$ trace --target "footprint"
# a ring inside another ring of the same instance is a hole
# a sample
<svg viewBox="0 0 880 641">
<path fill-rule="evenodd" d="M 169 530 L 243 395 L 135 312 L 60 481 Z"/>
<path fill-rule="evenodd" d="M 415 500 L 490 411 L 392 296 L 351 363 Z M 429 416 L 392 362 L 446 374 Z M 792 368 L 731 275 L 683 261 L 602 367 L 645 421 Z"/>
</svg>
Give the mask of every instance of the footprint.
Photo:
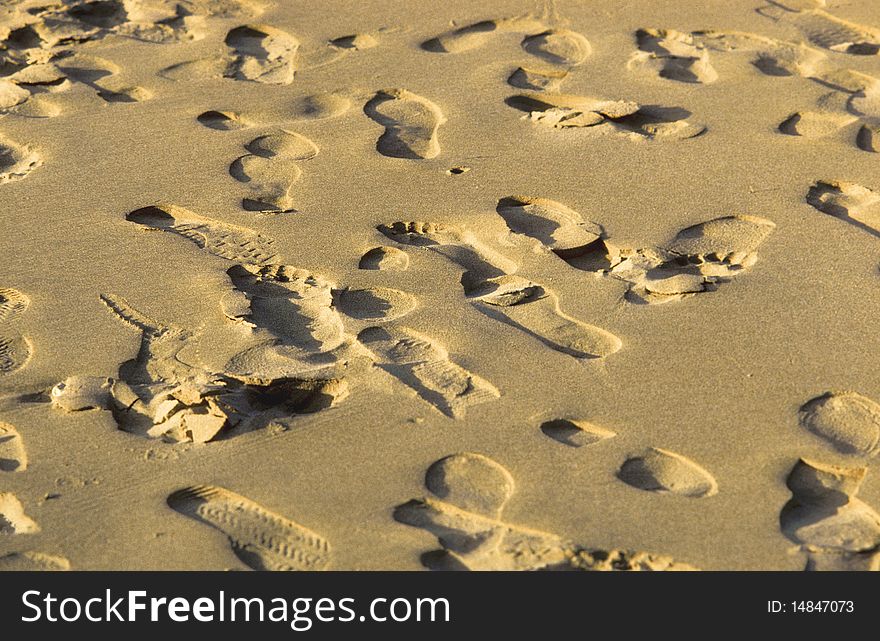
<svg viewBox="0 0 880 641">
<path fill-rule="evenodd" d="M 0 375 L 10 374 L 24 367 L 29 361 L 33 352 L 30 340 L 15 329 L 15 325 L 17 320 L 30 304 L 30 299 L 20 291 L 10 288 L 0 288 Z"/>
<path fill-rule="evenodd" d="M 489 36 L 500 30 L 497 21 L 487 20 L 456 29 L 423 42 L 421 46 L 424 50 L 439 53 L 461 53 L 481 46 L 487 41 Z"/>
<path fill-rule="evenodd" d="M 790 540 L 800 544 L 808 556 L 808 568 L 821 569 L 831 566 L 837 569 L 855 569 L 876 563 L 880 542 L 880 514 L 855 497 L 867 473 L 867 468 L 851 468 L 839 467 L 800 458 L 789 475 L 786 483 L 793 496 L 780 511 L 780 528 Z"/>
<path fill-rule="evenodd" d="M 824 53 L 800 43 L 793 43 L 765 37 L 753 33 L 730 31 L 707 30 L 692 32 L 689 36 L 693 38 L 693 44 L 711 52 L 747 56 L 750 64 L 764 75 L 777 77 L 794 76 L 812 78 L 819 73 L 827 57 Z"/>
<path fill-rule="evenodd" d="M 508 84 L 514 87 L 528 90 L 552 92 L 557 91 L 562 83 L 568 75 L 568 71 L 560 69 L 551 68 L 519 67 L 508 77 Z"/>
<path fill-rule="evenodd" d="M 31 49 L 30 58 L 41 59 L 35 52 L 48 52 L 61 47 L 75 47 L 87 42 L 115 35 L 158 44 L 176 43 L 200 40 L 206 36 L 205 19 L 214 16 L 225 18 L 248 16 L 261 12 L 260 3 L 240 0 L 197 0 L 185 2 L 185 6 L 169 2 L 155 2 L 143 3 L 126 0 L 82 0 L 77 2 L 51 3 L 28 7 L 24 16 L 12 14 L 13 19 L 24 17 L 25 26 L 18 26 L 21 22 L 12 22 L 16 26 L 5 39 L 17 49 Z"/>
<path fill-rule="evenodd" d="M 67 571 L 71 569 L 70 562 L 65 558 L 38 552 L 13 552 L 0 557 L 0 572 L 15 571 Z"/>
<path fill-rule="evenodd" d="M 810 139 L 827 137 L 837 132 L 843 128 L 856 122 L 858 118 L 850 114 L 830 111 L 800 111 L 789 116 L 777 126 L 781 133 L 793 136 L 802 136 Z"/>
<path fill-rule="evenodd" d="M 122 70 L 119 66 L 109 60 L 77 52 L 70 56 L 62 59 L 57 63 L 57 70 L 67 79 L 80 83 L 89 87 L 103 100 L 110 103 L 131 103 L 142 102 L 151 98 L 153 94 L 150 90 L 140 86 L 128 84 L 120 74 Z"/>
<path fill-rule="evenodd" d="M 523 118 L 548 128 L 559 129 L 577 128 L 597 134 L 617 134 L 632 140 L 681 140 L 695 137 L 705 132 L 707 127 L 686 120 L 690 114 L 686 110 L 653 106 L 641 106 L 632 101 L 606 100 L 567 94 L 550 94 L 530 92 L 506 98 L 506 104 L 527 114 Z"/>
<path fill-rule="evenodd" d="M 385 131 L 377 141 L 376 148 L 379 153 L 387 157 L 407 159 L 428 159 L 436 157 L 441 150 L 438 138 L 438 128 L 447 120 L 438 106 L 431 101 L 404 89 L 391 89 L 377 92 L 364 106 L 364 111 L 368 117 L 385 127 Z"/>
<path fill-rule="evenodd" d="M 665 248 L 672 253 L 685 258 L 719 262 L 734 268 L 738 265 L 751 265 L 756 258 L 754 253 L 773 231 L 777 225 L 767 219 L 748 215 L 731 215 L 717 218 L 688 227 L 680 231 Z"/>
<path fill-rule="evenodd" d="M 287 369 L 277 374 L 261 375 L 241 374 L 227 370 L 215 372 L 191 357 L 199 351 L 191 349 L 200 338 L 199 334 L 152 320 L 118 297 L 102 295 L 101 299 L 116 317 L 141 333 L 141 344 L 137 357 L 119 366 L 119 379 L 81 376 L 70 377 L 53 388 L 50 395 L 53 407 L 67 412 L 94 409 L 109 409 L 121 430 L 144 437 L 162 439 L 166 441 L 203 443 L 277 425 L 284 427 L 296 415 L 315 412 L 332 407 L 346 398 L 349 388 L 345 379 L 320 375 L 332 368 L 332 362 L 321 369 L 313 366 L 310 378 L 301 378 Z M 190 358 L 180 357 L 185 350 Z"/>
<path fill-rule="evenodd" d="M 174 205 L 156 205 L 138 209 L 126 215 L 126 220 L 142 225 L 148 228 L 170 232 L 186 238 L 209 253 L 230 260 L 246 264 L 265 265 L 279 262 L 279 257 L 275 250 L 274 241 L 247 228 L 220 222 L 200 216 Z"/>
<path fill-rule="evenodd" d="M 601 225 L 585 220 L 577 211 L 550 199 L 513 196 L 500 199 L 496 209 L 513 232 L 533 238 L 576 269 L 607 275 L 629 283 L 626 300 L 636 303 L 650 304 L 674 301 L 701 292 L 714 290 L 717 286 L 755 264 L 757 260 L 757 247 L 775 230 L 775 223 L 759 217 L 743 215 L 722 217 L 694 225 L 681 231 L 663 248 L 626 249 L 617 247 L 606 240 Z"/>
<path fill-rule="evenodd" d="M 136 103 L 148 100 L 154 96 L 152 92 L 144 87 L 127 85 L 122 82 L 117 82 L 109 81 L 102 84 L 95 83 L 98 88 L 97 95 L 108 103 Z"/>
<path fill-rule="evenodd" d="M 875 236 L 880 237 L 880 194 L 855 183 L 842 181 L 817 181 L 809 190 L 805 201 L 818 210 L 854 225 Z"/>
<path fill-rule="evenodd" d="M 27 310 L 30 304 L 30 299 L 20 291 L 10 288 L 0 288 L 0 326 L 7 323 L 12 322 L 19 318 L 22 313 Z"/>
<path fill-rule="evenodd" d="M 515 272 L 518 268 L 518 264 L 495 251 L 477 239 L 475 235 L 468 230 L 457 226 L 440 223 L 412 221 L 400 221 L 377 226 L 378 231 L 393 241 L 406 246 L 420 247 L 434 252 L 463 267 L 466 271 L 462 283 L 478 284 L 487 279 Z"/>
<path fill-rule="evenodd" d="M 540 424 L 540 429 L 545 435 L 565 445 L 577 448 L 594 444 L 616 436 L 615 432 L 583 420 L 560 418 L 546 421 Z"/>
<path fill-rule="evenodd" d="M 225 131 L 245 129 L 251 125 L 237 113 L 230 111 L 224 111 L 210 110 L 202 113 L 197 116 L 198 122 L 208 128 Z"/>
<path fill-rule="evenodd" d="M 188 82 L 209 79 L 219 79 L 227 77 L 234 77 L 234 73 L 231 69 L 231 59 L 222 55 L 213 57 L 177 63 L 161 69 L 158 73 L 159 77 L 178 82 Z"/>
<path fill-rule="evenodd" d="M 708 50 L 695 41 L 693 34 L 670 30 L 642 28 L 636 31 L 635 38 L 639 51 L 633 56 L 628 64 L 629 68 L 638 67 L 646 67 L 657 73 L 659 77 L 684 83 L 705 84 L 714 82 L 718 77 L 717 73 L 710 63 Z"/>
<path fill-rule="evenodd" d="M 62 112 L 61 107 L 51 100 L 42 96 L 34 96 L 27 103 L 16 109 L 14 113 L 19 116 L 29 118 L 51 118 L 60 115 Z"/>
<path fill-rule="evenodd" d="M 300 178 L 302 171 L 296 161 L 284 158 L 266 158 L 251 153 L 238 158 L 230 165 L 229 172 L 232 177 L 248 186 L 250 190 L 250 195 L 242 199 L 242 206 L 245 210 L 267 213 L 289 213 L 295 211 L 290 193 L 293 186 Z"/>
<path fill-rule="evenodd" d="M 657 448 L 649 448 L 640 454 L 629 458 L 623 463 L 617 473 L 619 479 L 635 488 L 651 492 L 668 493 L 691 498 L 705 498 L 717 494 L 718 486 L 713 476 L 706 470 L 688 458 L 673 452 Z"/>
<path fill-rule="evenodd" d="M 864 151 L 875 153 L 880 152 L 880 125 L 876 124 L 863 124 L 857 134 L 856 143 L 858 148 Z"/>
<path fill-rule="evenodd" d="M 508 523 L 502 519 L 503 509 L 515 491 L 515 482 L 508 470 L 488 457 L 474 453 L 462 453 L 445 457 L 428 467 L 424 485 L 436 498 L 414 499 L 395 508 L 394 517 L 400 523 L 424 529 L 437 537 L 443 549 L 423 554 L 422 563 L 432 569 L 447 570 L 688 570 L 693 568 L 667 557 L 648 553 L 619 550 L 599 550 L 585 547 L 552 534 Z"/>
<path fill-rule="evenodd" d="M 351 99 L 343 95 L 331 93 L 320 93 L 298 97 L 293 99 L 286 111 L 286 118 L 292 122 L 328 119 L 338 117 L 347 112 L 352 107 Z"/>
<path fill-rule="evenodd" d="M 26 470 L 28 462 L 27 455 L 22 439 L 15 427 L 7 423 L 0 422 L 0 472 L 21 472 Z"/>
<path fill-rule="evenodd" d="M 26 89 L 21 87 L 16 83 L 11 80 L 3 79 L 0 82 L 0 110 L 7 111 L 24 103 L 31 97 L 31 93 Z"/>
<path fill-rule="evenodd" d="M 332 39 L 330 42 L 331 45 L 338 48 L 360 51 L 372 48 L 379 44 L 375 37 L 369 34 L 352 34 Z"/>
<path fill-rule="evenodd" d="M 293 200 L 290 194 L 293 184 L 299 180 L 302 172 L 297 162 L 310 160 L 318 154 L 318 148 L 309 138 L 297 133 L 282 130 L 277 132 L 260 136 L 247 143 L 244 147 L 251 153 L 237 159 L 231 164 L 229 172 L 233 177 L 249 186 L 252 195 L 243 199 L 242 205 L 245 210 L 269 213 L 284 213 L 293 211 Z"/>
<path fill-rule="evenodd" d="M 504 507 L 514 493 L 515 483 L 510 473 L 502 466 L 488 457 L 474 453 L 463 453 L 445 457 L 433 463 L 428 469 L 425 476 L 425 487 L 438 498 L 460 509 L 491 518 L 499 518 Z"/>
<path fill-rule="evenodd" d="M 714 291 L 719 285 L 740 274 L 755 264 L 758 260 L 757 249 L 775 229 L 775 224 L 764 218 L 746 215 L 736 215 L 717 218 L 683 229 L 658 253 L 645 250 L 639 250 L 626 256 L 620 254 L 613 259 L 615 264 L 608 273 L 631 284 L 626 298 L 631 302 L 652 304 L 672 301 L 705 291 Z"/>
<path fill-rule="evenodd" d="M 293 521 L 270 511 L 253 501 L 221 487 L 205 485 L 185 488 L 172 493 L 167 500 L 168 505 L 176 511 L 213 527 L 228 537 L 234 553 L 244 563 L 254 570 L 285 571 L 312 571 L 325 569 L 331 560 L 330 546 L 324 538 Z"/>
<path fill-rule="evenodd" d="M 525 37 L 522 43 L 522 48 L 527 52 L 551 64 L 569 66 L 576 66 L 581 64 L 592 54 L 592 48 L 589 42 L 582 34 L 566 29 L 551 29 L 541 33 Z"/>
<path fill-rule="evenodd" d="M 265 158 L 280 158 L 301 161 L 312 159 L 317 155 L 319 150 L 316 144 L 305 136 L 292 132 L 282 130 L 275 133 L 257 137 L 245 145 L 246 149 L 253 154 Z"/>
<path fill-rule="evenodd" d="M 380 368 L 384 370 L 411 388 L 424 400 L 446 415 L 452 418 L 462 418 L 468 407 L 494 400 L 500 397 L 499 391 L 487 381 L 452 362 L 446 349 L 438 343 L 408 328 L 407 327 L 369 327 L 360 332 L 358 339 L 373 355 Z"/>
<path fill-rule="evenodd" d="M 0 138 L 0 185 L 22 179 L 43 164 L 42 156 L 29 146 L 17 144 L 6 139 Z"/>
<path fill-rule="evenodd" d="M 496 209 L 497 213 L 503 218 L 512 232 L 534 238 L 563 259 L 577 257 L 594 248 L 603 235 L 603 229 L 597 224 L 586 220 L 577 212 L 559 202 L 548 199 L 519 196 L 511 196 L 499 200 Z"/>
<path fill-rule="evenodd" d="M 283 343 L 308 353 L 318 353 L 330 351 L 343 344 L 345 335 L 342 319 L 333 305 L 332 283 L 307 271 L 284 265 L 275 265 L 260 267 L 252 265 L 234 265 L 227 272 L 236 290 L 245 296 L 246 304 L 239 307 L 234 305 L 234 299 L 224 298 L 225 314 L 235 320 L 243 320 L 270 333 Z M 236 315 L 235 309 L 243 310 Z"/>
<path fill-rule="evenodd" d="M 375 247 L 364 253 L 359 262 L 359 269 L 368 270 L 407 271 L 409 264 L 409 256 L 402 250 L 392 247 Z"/>
<path fill-rule="evenodd" d="M 334 290 L 334 298 L 337 308 L 349 318 L 372 323 L 387 322 L 398 319 L 412 312 L 418 306 L 417 299 L 410 294 L 399 290 L 381 287 L 363 289 L 355 289 L 349 288 Z"/>
<path fill-rule="evenodd" d="M 439 53 L 462 53 L 485 45 L 494 34 L 509 32 L 522 32 L 540 30 L 545 28 L 541 22 L 527 16 L 511 18 L 481 21 L 443 33 L 422 43 L 421 48 L 427 51 Z"/>
<path fill-rule="evenodd" d="M 579 359 L 605 358 L 620 350 L 622 342 L 618 337 L 603 329 L 580 321 L 564 313 L 560 308 L 558 296 L 547 288 L 517 276 L 505 276 L 485 281 L 480 287 L 468 293 L 473 304 L 484 313 L 492 318 L 511 325 L 532 336 L 552 349 Z"/>
<path fill-rule="evenodd" d="M 224 75 L 232 78 L 269 84 L 288 85 L 293 82 L 295 70 L 294 60 L 299 46 L 299 41 L 291 35 L 279 29 L 266 25 L 244 25 L 229 30 L 224 43 L 234 51 L 234 57 Z"/>
<path fill-rule="evenodd" d="M 793 26 L 812 44 L 832 51 L 856 55 L 877 55 L 880 51 L 880 29 L 840 19 L 819 8 L 815 8 L 799 10 L 786 7 L 782 2 L 771 2 L 767 6 L 757 9 L 758 13 L 781 23 Z"/>
<path fill-rule="evenodd" d="M 555 350 L 579 358 L 603 358 L 619 350 L 622 344 L 618 338 L 605 330 L 579 321 L 562 312 L 557 295 L 542 285 L 510 274 L 519 266 L 482 244 L 472 233 L 462 228 L 434 223 L 410 222 L 396 222 L 389 225 L 379 225 L 379 231 L 399 243 L 424 247 L 440 254 L 465 269 L 461 282 L 468 297 L 477 309 L 490 317 L 518 328 Z"/>
<path fill-rule="evenodd" d="M 826 440 L 838 451 L 845 454 L 871 457 L 880 452 L 880 404 L 856 392 L 829 392 L 808 401 L 800 408 L 799 419 L 801 426 Z"/>
<path fill-rule="evenodd" d="M 74 375 L 55 385 L 50 392 L 50 401 L 53 408 L 68 412 L 84 411 L 94 409 L 110 409 L 115 387 L 118 383 L 114 380 L 106 377 Z"/>
<path fill-rule="evenodd" d="M 24 509 L 21 503 L 16 496 L 8 492 L 0 492 L 0 535 L 29 534 L 33 534 L 40 531 L 40 527 L 29 517 L 24 513 Z"/>
</svg>

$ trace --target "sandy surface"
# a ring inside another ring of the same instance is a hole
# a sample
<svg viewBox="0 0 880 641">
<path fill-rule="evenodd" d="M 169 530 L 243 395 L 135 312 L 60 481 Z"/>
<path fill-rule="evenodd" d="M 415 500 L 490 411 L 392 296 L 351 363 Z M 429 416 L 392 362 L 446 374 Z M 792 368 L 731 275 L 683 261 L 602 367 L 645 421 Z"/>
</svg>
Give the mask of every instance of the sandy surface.
<svg viewBox="0 0 880 641">
<path fill-rule="evenodd" d="M 263 2 L 248 0 L 2 1 L 0 206 L 0 567 L 99 569 L 469 569 L 614 568 L 786 569 L 878 567 L 880 470 L 871 469 L 880 436 L 878 345 L 880 233 L 880 10 L 872 1 L 635 1 Z"/>
</svg>

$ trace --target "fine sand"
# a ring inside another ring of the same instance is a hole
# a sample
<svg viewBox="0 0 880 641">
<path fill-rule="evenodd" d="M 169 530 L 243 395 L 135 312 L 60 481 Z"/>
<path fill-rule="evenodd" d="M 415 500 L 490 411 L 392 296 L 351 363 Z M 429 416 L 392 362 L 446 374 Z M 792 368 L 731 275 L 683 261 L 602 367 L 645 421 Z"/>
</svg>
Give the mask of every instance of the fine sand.
<svg viewBox="0 0 880 641">
<path fill-rule="evenodd" d="M 1 569 L 429 569 L 718 570 L 880 569 L 880 338 L 880 9 L 874 0 L 584 0 L 528 1 L 0 0 L 0 553 Z"/>
</svg>

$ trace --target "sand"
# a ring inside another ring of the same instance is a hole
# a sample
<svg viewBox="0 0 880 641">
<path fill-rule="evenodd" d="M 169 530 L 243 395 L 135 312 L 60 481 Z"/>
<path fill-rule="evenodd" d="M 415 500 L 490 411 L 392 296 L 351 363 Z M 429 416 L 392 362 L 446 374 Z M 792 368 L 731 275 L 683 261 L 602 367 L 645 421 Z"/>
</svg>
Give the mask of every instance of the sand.
<svg viewBox="0 0 880 641">
<path fill-rule="evenodd" d="M 630 1 L 268 2 L 257 0 L 1 1 L 0 192 L 0 569 L 636 569 L 879 569 L 880 559 L 880 373 L 875 322 L 880 315 L 880 9 L 870 0 Z"/>
</svg>

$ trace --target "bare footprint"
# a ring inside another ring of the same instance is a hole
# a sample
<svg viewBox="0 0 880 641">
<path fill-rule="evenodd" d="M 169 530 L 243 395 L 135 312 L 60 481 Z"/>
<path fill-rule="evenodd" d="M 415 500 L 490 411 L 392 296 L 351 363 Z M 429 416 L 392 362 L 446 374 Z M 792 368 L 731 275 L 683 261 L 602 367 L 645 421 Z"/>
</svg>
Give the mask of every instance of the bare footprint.
<svg viewBox="0 0 880 641">
<path fill-rule="evenodd" d="M 0 472 L 21 472 L 27 469 L 28 461 L 27 454 L 21 436 L 14 426 L 0 421 Z"/>
<path fill-rule="evenodd" d="M 626 299 L 631 302 L 652 304 L 668 302 L 706 291 L 714 291 L 719 285 L 739 275 L 754 265 L 758 261 L 757 249 L 775 229 L 775 224 L 764 218 L 746 215 L 736 215 L 717 218 L 683 229 L 658 253 L 641 250 L 615 256 L 609 274 L 631 283 Z"/>
<path fill-rule="evenodd" d="M 752 66 L 764 75 L 777 77 L 796 76 L 807 78 L 812 78 L 821 72 L 827 56 L 820 51 L 800 43 L 787 42 L 747 32 L 711 30 L 693 32 L 687 35 L 692 38 L 695 45 L 707 51 L 746 57 Z"/>
<path fill-rule="evenodd" d="M 32 519 L 25 514 L 24 509 L 21 503 L 14 494 L 7 492 L 0 492 L 0 535 L 31 534 L 39 532 L 40 528 Z"/>
<path fill-rule="evenodd" d="M 175 492 L 168 497 L 167 502 L 172 509 L 213 527 L 228 537 L 233 551 L 239 559 L 254 570 L 287 571 L 321 570 L 326 568 L 331 559 L 330 545 L 324 538 L 297 523 L 267 509 L 252 500 L 217 486 L 202 485 L 185 488 Z"/>
<path fill-rule="evenodd" d="M 502 255 L 482 242 L 470 231 L 461 227 L 441 223 L 412 221 L 399 221 L 388 224 L 379 225 L 377 229 L 388 238 L 402 245 L 423 248 L 438 254 L 466 269 L 463 283 L 477 284 L 487 279 L 513 273 L 518 269 L 518 264 Z"/>
<path fill-rule="evenodd" d="M 551 29 L 541 33 L 525 37 L 522 43 L 522 48 L 527 52 L 551 64 L 570 67 L 582 64 L 592 54 L 592 47 L 587 39 L 582 34 L 566 29 Z"/>
<path fill-rule="evenodd" d="M 710 63 L 708 50 L 695 40 L 692 34 L 669 30 L 644 28 L 636 31 L 635 38 L 639 50 L 631 59 L 628 65 L 631 68 L 640 67 L 649 68 L 661 78 L 685 83 L 706 84 L 714 82 L 718 77 L 717 73 Z"/>
<path fill-rule="evenodd" d="M 793 25 L 811 44 L 837 52 L 858 55 L 877 55 L 880 51 L 880 29 L 844 20 L 836 17 L 820 8 L 814 8 L 798 10 L 790 8 L 781 2 L 775 2 L 771 0 L 770 4 L 757 10 L 762 15 L 784 24 Z"/>
<path fill-rule="evenodd" d="M 139 103 L 153 98 L 153 92 L 143 87 L 135 85 L 129 85 L 124 80 L 119 80 L 114 77 L 105 81 L 96 82 L 97 94 L 100 98 L 109 103 Z"/>
<path fill-rule="evenodd" d="M 424 50 L 439 53 L 459 53 L 473 49 L 483 45 L 491 35 L 499 30 L 497 22 L 493 20 L 486 20 L 458 28 L 425 41 L 421 46 Z"/>
<path fill-rule="evenodd" d="M 867 152 L 876 153 L 880 152 L 880 124 L 863 124 L 857 133 L 856 142 L 857 147 L 862 150 Z"/>
<path fill-rule="evenodd" d="M 789 475 L 786 482 L 793 496 L 780 511 L 780 526 L 783 533 L 791 540 L 801 545 L 808 558 L 808 569 L 860 569 L 867 565 L 876 565 L 880 541 L 880 514 L 856 497 L 868 468 L 844 468 L 800 458 Z"/>
<path fill-rule="evenodd" d="M 266 25 L 244 25 L 230 30 L 225 39 L 225 44 L 233 50 L 234 57 L 225 75 L 232 78 L 270 84 L 288 85 L 293 82 L 295 70 L 295 58 L 300 42 L 291 35 L 279 29 Z"/>
<path fill-rule="evenodd" d="M 517 276 L 504 276 L 485 281 L 478 287 L 469 292 L 470 299 L 475 306 L 489 316 L 518 328 L 534 337 L 552 349 L 580 359 L 604 358 L 621 350 L 622 342 L 618 337 L 603 329 L 583 322 L 568 315 L 561 310 L 558 296 L 547 288 Z"/>
<path fill-rule="evenodd" d="M 531 92 L 507 98 L 505 102 L 510 106 L 527 114 L 522 118 L 542 126 L 553 129 L 578 129 L 597 135 L 615 134 L 636 141 L 651 140 L 664 141 L 689 139 L 700 135 L 706 131 L 706 126 L 688 121 L 690 113 L 682 109 L 661 107 L 654 105 L 641 106 L 634 102 L 621 100 L 607 100 L 583 96 Z"/>
<path fill-rule="evenodd" d="M 245 129 L 251 124 L 238 113 L 230 111 L 209 110 L 202 113 L 197 116 L 197 121 L 204 126 L 213 129 L 225 131 Z"/>
<path fill-rule="evenodd" d="M 359 51 L 370 49 L 377 46 L 379 43 L 375 37 L 369 34 L 363 33 L 352 34 L 335 38 L 330 41 L 331 45 L 338 48 Z"/>
<path fill-rule="evenodd" d="M 350 98 L 339 94 L 331 93 L 319 93 L 310 95 L 300 96 L 293 99 L 286 110 L 286 118 L 291 122 L 329 119 L 341 116 L 351 108 L 352 102 Z"/>
<path fill-rule="evenodd" d="M 403 251 L 394 247 L 376 247 L 365 252 L 359 261 L 359 269 L 366 270 L 405 271 L 409 268 L 409 256 Z"/>
<path fill-rule="evenodd" d="M 67 571 L 71 569 L 70 562 L 65 558 L 38 552 L 13 552 L 0 557 L 0 572 L 23 571 L 31 572 L 36 571 Z"/>
<path fill-rule="evenodd" d="M 334 290 L 334 303 L 341 313 L 353 320 L 370 323 L 381 323 L 399 319 L 407 315 L 417 308 L 418 302 L 414 296 L 399 290 L 382 287 L 373 288 L 345 288 Z"/>
<path fill-rule="evenodd" d="M 617 475 L 625 483 L 639 489 L 652 492 L 674 494 L 691 498 L 702 498 L 717 495 L 718 487 L 713 476 L 706 470 L 691 460 L 677 453 L 657 448 L 649 448 L 642 453 L 627 459 L 619 469 Z"/>
<path fill-rule="evenodd" d="M 827 137 L 856 122 L 858 118 L 850 114 L 832 111 L 813 111 L 805 110 L 790 115 L 778 125 L 778 129 L 781 133 L 793 136 L 802 136 L 810 139 Z"/>
<path fill-rule="evenodd" d="M 43 164 L 42 156 L 29 146 L 15 143 L 4 139 L 0 139 L 0 185 L 23 179 Z"/>
<path fill-rule="evenodd" d="M 578 419 L 559 418 L 542 422 L 540 426 L 541 431 L 548 437 L 565 445 L 577 448 L 592 445 L 616 436 L 616 433 L 587 421 Z"/>
<path fill-rule="evenodd" d="M 273 240 L 246 228 L 217 221 L 197 215 L 183 208 L 173 205 L 156 205 L 138 209 L 126 215 L 126 220 L 139 224 L 150 229 L 171 232 L 187 239 L 211 254 L 230 260 L 247 264 L 262 265 L 276 263 L 280 260 L 275 250 Z"/>
<path fill-rule="evenodd" d="M 502 466 L 488 457 L 474 453 L 460 453 L 438 460 L 427 469 L 424 486 L 437 498 L 414 499 L 395 508 L 394 517 L 398 522 L 423 529 L 435 535 L 443 549 L 422 555 L 422 563 L 431 569 L 446 570 L 687 570 L 694 568 L 660 555 L 620 550 L 599 550 L 585 547 L 549 533 L 507 523 L 502 518 L 503 509 L 515 491 L 515 483 L 511 474 Z"/>
<path fill-rule="evenodd" d="M 601 226 L 585 219 L 575 210 L 550 199 L 518 196 L 499 199 L 496 210 L 513 232 L 533 238 L 576 269 L 610 276 L 629 283 L 626 300 L 641 304 L 653 304 L 674 301 L 701 292 L 714 290 L 717 286 L 752 266 L 757 260 L 757 248 L 773 231 L 775 224 L 768 220 L 754 216 L 727 216 L 697 224 L 682 230 L 662 248 L 646 248 L 628 249 L 617 247 L 605 239 Z"/>
<path fill-rule="evenodd" d="M 415 391 L 421 398 L 449 417 L 462 418 L 468 407 L 494 400 L 500 397 L 498 390 L 487 381 L 452 362 L 446 349 L 435 341 L 408 328 L 388 326 L 384 327 L 369 327 L 360 332 L 358 339 L 373 355 L 375 360 L 380 367 Z"/>
<path fill-rule="evenodd" d="M 428 159 L 436 157 L 441 150 L 437 135 L 438 129 L 446 120 L 444 114 L 436 104 L 425 98 L 404 89 L 390 89 L 377 92 L 364 106 L 364 112 L 373 120 L 385 127 L 385 131 L 378 140 L 376 146 L 378 152 L 387 157 L 407 159 Z"/>
<path fill-rule="evenodd" d="M 855 183 L 842 181 L 817 181 L 809 190 L 805 200 L 818 210 L 854 225 L 875 236 L 880 237 L 880 194 Z"/>
<path fill-rule="evenodd" d="M 561 203 L 548 199 L 523 196 L 512 196 L 499 199 L 496 210 L 512 232 L 533 238 L 562 258 L 579 256 L 593 248 L 603 235 L 601 226 L 591 221 L 586 220 L 577 212 Z"/>
<path fill-rule="evenodd" d="M 602 329 L 577 320 L 561 311 L 557 295 L 540 284 L 510 274 L 519 266 L 482 243 L 470 232 L 462 228 L 434 223 L 410 222 L 396 222 L 389 225 L 380 225 L 379 231 L 399 243 L 424 247 L 437 252 L 465 269 L 461 282 L 468 297 L 477 309 L 489 316 L 522 330 L 553 349 L 578 358 L 603 358 L 619 350 L 622 344 L 616 336 Z"/>
<path fill-rule="evenodd" d="M 826 440 L 836 449 L 845 454 L 871 457 L 880 452 L 880 404 L 856 392 L 829 392 L 808 401 L 800 408 L 799 417 L 801 426 Z"/>
<path fill-rule="evenodd" d="M 310 160 L 318 154 L 319 150 L 316 144 L 308 138 L 295 132 L 282 130 L 277 132 L 260 136 L 250 141 L 245 146 L 248 151 L 255 155 L 266 158 L 279 158 L 298 161 Z"/>
<path fill-rule="evenodd" d="M 557 91 L 562 83 L 568 75 L 568 71 L 563 69 L 548 67 L 520 66 L 508 77 L 508 82 L 511 86 L 527 90 L 553 92 Z"/>
<path fill-rule="evenodd" d="M 230 174 L 240 182 L 245 183 L 250 189 L 251 195 L 243 199 L 242 205 L 246 210 L 270 213 L 282 213 L 294 211 L 290 190 L 299 179 L 302 173 L 298 162 L 310 160 L 318 154 L 318 147 L 308 138 L 298 133 L 281 130 L 274 133 L 260 136 L 247 143 L 244 147 L 251 153 L 235 160 L 230 167 Z"/>
<path fill-rule="evenodd" d="M 483 46 L 495 35 L 500 33 L 521 32 L 541 30 L 546 27 L 539 21 L 527 16 L 510 18 L 485 20 L 454 29 L 425 41 L 421 45 L 423 50 L 439 53 L 461 53 Z"/>
<path fill-rule="evenodd" d="M 229 166 L 229 172 L 232 177 L 248 186 L 250 190 L 248 196 L 242 199 L 242 206 L 245 210 L 269 213 L 287 213 L 295 211 L 293 199 L 290 193 L 293 186 L 300 178 L 302 171 L 295 160 L 283 158 L 267 158 L 252 153 L 238 158 Z"/>
<path fill-rule="evenodd" d="M 16 322 L 22 313 L 26 310 L 30 303 L 30 299 L 20 291 L 10 288 L 0 288 L 0 375 L 12 373 L 24 367 L 30 360 L 33 350 L 30 340 L 21 333 L 16 327 Z"/>
</svg>

